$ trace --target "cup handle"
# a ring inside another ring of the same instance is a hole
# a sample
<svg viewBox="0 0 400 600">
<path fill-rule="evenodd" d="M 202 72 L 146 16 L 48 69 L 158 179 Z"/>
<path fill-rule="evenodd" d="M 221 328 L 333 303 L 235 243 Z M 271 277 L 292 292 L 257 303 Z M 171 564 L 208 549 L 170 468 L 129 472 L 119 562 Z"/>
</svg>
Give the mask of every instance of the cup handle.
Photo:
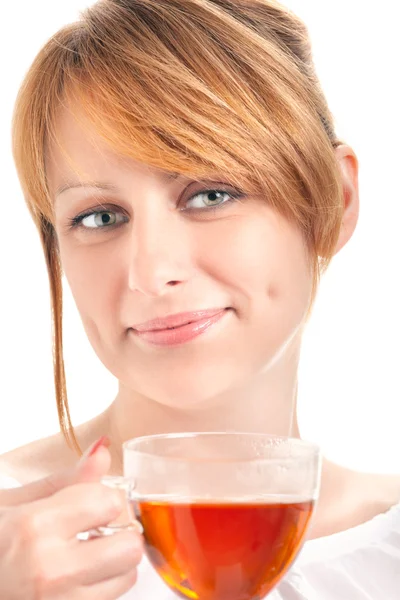
<svg viewBox="0 0 400 600">
<path fill-rule="evenodd" d="M 79 533 L 76 538 L 81 541 L 86 541 L 94 538 L 112 535 L 124 530 L 133 530 L 142 535 L 143 533 L 143 527 L 132 515 L 132 519 L 126 523 L 111 524 L 92 529 L 88 531 Z M 120 476 L 105 476 L 99 481 L 104 485 L 125 492 L 126 502 L 127 500 L 128 513 L 131 514 L 129 503 L 135 486 L 134 480 Z"/>
</svg>

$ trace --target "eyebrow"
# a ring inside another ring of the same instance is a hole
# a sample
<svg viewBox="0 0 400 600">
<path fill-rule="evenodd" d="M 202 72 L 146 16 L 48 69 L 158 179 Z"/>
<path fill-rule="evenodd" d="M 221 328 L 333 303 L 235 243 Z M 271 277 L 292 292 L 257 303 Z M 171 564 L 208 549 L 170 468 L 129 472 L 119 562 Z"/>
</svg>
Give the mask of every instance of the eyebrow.
<svg viewBox="0 0 400 600">
<path fill-rule="evenodd" d="M 112 184 L 100 182 L 92 181 L 94 182 L 66 182 L 57 188 L 55 193 L 55 197 L 59 196 L 64 192 L 71 189 L 84 188 L 95 189 L 109 191 L 118 191 L 118 186 Z M 180 173 L 172 172 L 161 172 L 160 178 L 166 182 L 170 182 L 175 180 L 182 176 Z"/>
</svg>

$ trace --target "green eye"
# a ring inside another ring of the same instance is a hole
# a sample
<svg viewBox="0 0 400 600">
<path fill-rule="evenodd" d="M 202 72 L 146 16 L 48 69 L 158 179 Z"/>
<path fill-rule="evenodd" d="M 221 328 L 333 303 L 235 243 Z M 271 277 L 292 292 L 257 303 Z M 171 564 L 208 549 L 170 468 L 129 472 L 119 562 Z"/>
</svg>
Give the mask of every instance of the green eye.
<svg viewBox="0 0 400 600">
<path fill-rule="evenodd" d="M 196 194 L 186 202 L 186 208 L 197 209 L 216 207 L 227 202 L 231 200 L 234 195 L 228 192 L 220 190 L 205 190 Z"/>
<path fill-rule="evenodd" d="M 79 215 L 72 220 L 72 227 L 80 227 L 86 229 L 93 229 L 109 228 L 127 221 L 129 219 L 121 212 L 109 210 L 105 211 L 92 211 Z"/>
<path fill-rule="evenodd" d="M 117 222 L 117 217 L 115 213 L 107 211 L 108 212 L 103 212 L 93 213 L 83 218 L 81 222 L 84 227 L 93 228 L 99 228 L 113 225 Z"/>
</svg>

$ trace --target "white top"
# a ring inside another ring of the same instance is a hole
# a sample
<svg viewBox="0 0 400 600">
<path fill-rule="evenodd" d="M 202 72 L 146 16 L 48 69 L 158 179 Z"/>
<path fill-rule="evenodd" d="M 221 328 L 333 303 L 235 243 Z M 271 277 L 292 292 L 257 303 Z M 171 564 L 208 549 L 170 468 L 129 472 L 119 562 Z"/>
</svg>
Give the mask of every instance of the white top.
<svg viewBox="0 0 400 600">
<path fill-rule="evenodd" d="M 400 503 L 386 512 L 361 525 L 333 535 L 306 542 L 294 565 L 274 591 L 268 596 L 268 600 L 400 600 Z M 165 585 L 145 557 L 138 568 L 138 581 L 130 591 L 119 600 L 177 600 L 177 596 Z M 0 488 L 13 487 L 19 484 L 14 480 L 0 475 Z"/>
</svg>

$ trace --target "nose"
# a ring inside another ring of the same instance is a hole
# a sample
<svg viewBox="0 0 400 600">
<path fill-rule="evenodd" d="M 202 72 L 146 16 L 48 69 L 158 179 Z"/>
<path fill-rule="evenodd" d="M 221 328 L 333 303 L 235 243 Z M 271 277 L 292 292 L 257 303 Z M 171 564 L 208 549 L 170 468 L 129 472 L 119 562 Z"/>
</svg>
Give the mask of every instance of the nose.
<svg viewBox="0 0 400 600">
<path fill-rule="evenodd" d="M 176 214 L 163 213 L 159 215 L 150 217 L 149 215 L 136 219 L 131 234 L 131 242 L 129 272 L 129 288 L 133 291 L 137 291 L 147 296 L 156 297 L 165 295 L 173 288 L 181 285 L 188 281 L 191 269 L 190 260 L 191 253 L 188 233 Z"/>
</svg>

